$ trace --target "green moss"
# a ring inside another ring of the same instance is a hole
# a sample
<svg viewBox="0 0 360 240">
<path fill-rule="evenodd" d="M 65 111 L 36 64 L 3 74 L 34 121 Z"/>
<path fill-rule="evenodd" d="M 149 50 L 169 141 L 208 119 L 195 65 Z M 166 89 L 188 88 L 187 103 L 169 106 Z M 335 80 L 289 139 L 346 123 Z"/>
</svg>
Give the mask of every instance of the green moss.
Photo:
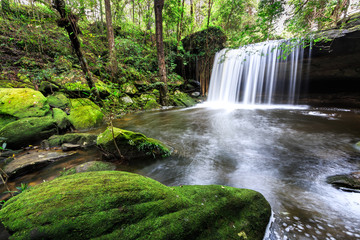
<svg viewBox="0 0 360 240">
<path fill-rule="evenodd" d="M 85 98 L 81 98 L 77 99 L 70 99 L 71 103 L 71 108 L 70 115 L 67 117 L 76 129 L 87 129 L 100 126 L 103 122 L 104 114 L 100 111 L 100 107 L 98 106 L 90 100 Z"/>
<path fill-rule="evenodd" d="M 12 116 L 8 115 L 0 114 L 0 129 L 6 125 L 12 122 L 16 121 L 16 118 Z"/>
<path fill-rule="evenodd" d="M 155 139 L 149 138 L 144 135 L 143 134 L 126 130 L 117 128 L 111 128 L 109 127 L 102 133 L 98 136 L 97 141 L 97 145 L 107 152 L 117 157 L 119 157 L 116 147 L 113 140 L 115 138 L 117 144 L 123 156 L 130 160 L 133 159 L 138 159 L 140 158 L 166 156 L 170 155 L 170 151 L 168 147 L 161 142 Z"/>
<path fill-rule="evenodd" d="M 92 162 L 87 162 L 83 164 L 81 164 L 66 171 L 61 173 L 61 176 L 65 176 L 77 173 L 83 172 L 102 171 L 111 171 L 116 169 L 116 166 L 113 164 L 108 162 L 96 161 L 90 161 Z"/>
<path fill-rule="evenodd" d="M 58 92 L 54 93 L 54 94 L 47 97 L 48 103 L 50 106 L 64 110 L 64 109 L 69 107 L 70 106 L 70 102 L 68 98 L 62 93 Z"/>
<path fill-rule="evenodd" d="M 46 116 L 48 117 L 44 117 L 38 118 L 39 117 L 28 118 L 24 118 L 8 124 L 0 130 L 0 136 L 7 138 L 8 148 L 12 149 L 13 148 L 18 148 L 29 145 L 48 137 L 52 135 L 57 133 L 57 125 L 55 120 L 50 116 Z"/>
<path fill-rule="evenodd" d="M 185 107 L 190 107 L 195 105 L 196 103 L 194 99 L 193 99 L 188 95 L 178 90 L 176 91 L 175 91 L 174 95 L 170 96 L 170 98 L 176 106 Z"/>
<path fill-rule="evenodd" d="M 127 172 L 110 171 L 112 172 L 94 172 L 80 173 L 55 179 L 31 188 L 25 192 L 10 199 L 0 211 L 0 218 L 7 230 L 13 233 L 12 239 L 138 239 L 238 239 L 240 234 L 245 235 L 250 239 L 262 239 L 271 213 L 270 206 L 261 194 L 251 190 L 239 189 L 214 185 L 208 186 L 197 186 L 167 187 L 151 179 Z"/>
<path fill-rule="evenodd" d="M 144 110 L 159 109 L 161 107 L 160 104 L 157 103 L 156 100 L 151 100 L 147 102 L 144 107 Z"/>
<path fill-rule="evenodd" d="M 67 115 L 64 111 L 58 108 L 54 108 L 52 109 L 53 113 L 53 117 L 57 124 L 60 130 L 61 129 L 66 129 L 71 125 L 69 119 L 68 121 Z"/>
<path fill-rule="evenodd" d="M 97 135 L 88 133 L 67 133 L 69 134 L 61 135 L 54 135 L 52 136 L 48 139 L 50 147 L 59 146 L 60 146 L 64 143 L 78 144 L 82 146 L 90 146 L 95 144 L 96 142 Z"/>
<path fill-rule="evenodd" d="M 134 84 L 130 83 L 126 83 L 122 85 L 121 88 L 122 92 L 125 92 L 126 94 L 130 94 L 132 95 L 137 93 L 138 91 Z"/>
<path fill-rule="evenodd" d="M 48 113 L 50 108 L 47 103 L 47 99 L 38 91 L 32 90 L 34 89 L 22 88 L 13 89 L 7 88 L 0 88 L 0 114 L 4 114 L 13 116 L 18 118 L 35 117 L 40 117 L 44 116 Z"/>
</svg>

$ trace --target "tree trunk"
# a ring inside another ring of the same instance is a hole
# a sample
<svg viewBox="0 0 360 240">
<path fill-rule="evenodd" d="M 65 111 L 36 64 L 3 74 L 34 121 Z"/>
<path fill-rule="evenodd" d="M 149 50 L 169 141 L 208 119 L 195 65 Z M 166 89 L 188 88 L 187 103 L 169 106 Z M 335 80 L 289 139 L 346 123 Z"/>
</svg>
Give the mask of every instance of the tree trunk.
<svg viewBox="0 0 360 240">
<path fill-rule="evenodd" d="M 135 24 L 135 0 L 132 0 L 132 15 L 134 26 Z"/>
<path fill-rule="evenodd" d="M 93 92 L 99 98 L 99 93 L 97 90 L 90 73 L 87 62 L 81 51 L 81 45 L 78 36 L 80 32 L 79 28 L 77 25 L 78 17 L 73 14 L 69 11 L 65 9 L 65 0 L 53 0 L 53 6 L 59 13 L 61 17 L 58 21 L 59 27 L 64 27 L 67 32 L 71 42 L 71 44 L 77 56 L 89 87 L 91 92 Z"/>
<path fill-rule="evenodd" d="M 105 4 L 106 22 L 107 34 L 109 49 L 109 58 L 111 73 L 112 79 L 114 79 L 117 72 L 117 63 L 114 49 L 115 45 L 114 40 L 114 34 L 112 22 L 112 16 L 111 9 L 110 0 L 105 0 Z"/>
<path fill-rule="evenodd" d="M 102 0 L 99 0 L 100 10 L 100 34 L 103 34 L 103 29 L 104 31 L 103 26 L 103 9 Z"/>
<path fill-rule="evenodd" d="M 163 37 L 163 28 L 162 11 L 164 4 L 164 0 L 154 0 L 155 19 L 156 29 L 156 39 L 157 53 L 159 69 L 159 75 L 160 79 L 163 84 L 160 87 L 160 101 L 161 105 L 165 106 L 168 105 L 168 91 L 167 82 L 166 69 L 164 52 Z"/>
<path fill-rule="evenodd" d="M 209 28 L 211 13 L 212 5 L 212 1 L 210 0 L 208 0 L 208 15 L 207 24 L 207 28 Z"/>
</svg>

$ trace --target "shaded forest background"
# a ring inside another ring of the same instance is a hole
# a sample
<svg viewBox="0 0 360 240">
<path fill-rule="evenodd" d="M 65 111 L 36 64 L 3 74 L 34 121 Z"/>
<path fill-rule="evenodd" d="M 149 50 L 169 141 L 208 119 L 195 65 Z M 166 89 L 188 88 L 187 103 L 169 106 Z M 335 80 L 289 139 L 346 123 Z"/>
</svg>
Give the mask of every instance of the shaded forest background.
<svg viewBox="0 0 360 240">
<path fill-rule="evenodd" d="M 158 107 L 160 103 L 160 90 L 165 83 L 169 88 L 169 105 L 179 105 L 173 96 L 177 94 L 199 92 L 205 96 L 214 53 L 224 47 L 234 48 L 243 45 L 273 39 L 307 36 L 311 32 L 341 26 L 342 20 L 359 9 L 359 1 L 341 0 L 257 0 L 165 0 L 162 13 L 163 38 L 167 81 L 159 79 L 159 65 L 157 55 L 155 27 L 154 1 L 144 0 L 137 1 L 131 0 L 96 0 L 64 1 L 64 14 L 69 17 L 71 24 L 76 24 L 74 34 L 78 39 L 84 60 L 88 67 L 88 74 L 83 67 L 84 63 L 80 59 L 69 38 L 70 34 L 65 31 L 67 23 L 61 22 L 64 18 L 56 7 L 56 1 L 40 0 L 36 1 L 2 0 L 0 15 L 0 87 L 29 87 L 43 91 L 51 91 L 59 89 L 80 95 L 94 97 L 93 87 L 98 90 L 101 98 L 101 104 L 104 109 L 115 109 L 119 112 Z M 156 99 L 157 104 L 145 107 L 150 99 Z M 94 82 L 94 86 L 89 85 L 89 76 Z M 113 31 L 112 37 L 108 29 Z"/>
</svg>

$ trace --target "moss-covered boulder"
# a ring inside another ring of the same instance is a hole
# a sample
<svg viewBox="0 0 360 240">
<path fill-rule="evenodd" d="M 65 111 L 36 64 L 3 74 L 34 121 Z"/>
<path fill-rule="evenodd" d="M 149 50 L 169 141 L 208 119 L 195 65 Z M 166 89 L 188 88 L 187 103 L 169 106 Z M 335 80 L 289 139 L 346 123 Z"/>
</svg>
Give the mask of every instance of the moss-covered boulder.
<svg viewBox="0 0 360 240">
<path fill-rule="evenodd" d="M 70 239 L 74 240 L 91 239 L 174 239 L 237 239 L 241 236 L 254 240 L 263 238 L 270 217 L 271 211 L 269 204 L 261 194 L 251 190 L 214 185 L 206 186 L 195 186 L 167 187 L 154 180 L 136 174 L 116 171 L 105 172 L 87 172 L 61 177 L 54 180 L 40 184 L 8 200 L 0 211 L 0 219 L 6 228 L 12 235 L 11 239 Z"/>
<path fill-rule="evenodd" d="M 133 95 L 137 93 L 138 91 L 134 84 L 130 83 L 126 83 L 122 85 L 121 88 L 122 92 L 123 92 L 127 94 Z"/>
<path fill-rule="evenodd" d="M 79 98 L 77 99 L 70 99 L 71 103 L 71 107 L 70 114 L 68 118 L 72 124 L 76 129 L 87 129 L 97 127 L 103 124 L 104 115 L 101 111 L 100 107 L 98 106 L 90 100 L 85 98 Z"/>
<path fill-rule="evenodd" d="M 103 171 L 112 171 L 116 169 L 116 165 L 112 163 L 108 162 L 98 161 L 90 161 L 76 166 L 69 169 L 61 173 L 61 176 L 71 175 L 72 174 L 84 172 Z"/>
<path fill-rule="evenodd" d="M 173 102 L 176 106 L 185 107 L 190 107 L 195 105 L 196 104 L 195 100 L 185 93 L 182 92 L 178 90 L 177 89 L 171 97 L 170 97 Z"/>
<path fill-rule="evenodd" d="M 46 99 L 41 92 L 32 89 L 26 88 L 0 88 L 0 114 L 5 115 L 9 115 L 18 118 L 36 117 L 40 117 L 44 116 L 48 113 L 50 108 L 48 104 Z"/>
<path fill-rule="evenodd" d="M 117 128 L 113 128 L 109 127 L 102 133 L 97 137 L 97 145 L 106 153 L 108 157 L 112 157 L 119 158 L 121 157 L 117 149 L 118 146 L 122 156 L 123 157 L 128 160 L 146 159 L 151 158 L 162 157 L 170 155 L 170 149 L 164 144 L 158 140 L 146 137 L 144 134 L 139 133 Z M 114 142 L 115 137 L 116 146 Z"/>
<path fill-rule="evenodd" d="M 0 129 L 6 125 L 17 120 L 18 119 L 14 117 L 9 115 L 4 114 L 0 114 Z"/>
<path fill-rule="evenodd" d="M 51 106 L 55 108 L 59 108 L 63 110 L 64 110 L 70 106 L 70 101 L 64 94 L 60 92 L 57 92 L 47 97 L 48 103 Z"/>
<path fill-rule="evenodd" d="M 24 118 L 8 124 L 1 129 L 0 130 L 0 136 L 6 139 L 7 144 L 7 148 L 15 149 L 32 144 L 35 144 L 36 142 L 49 137 L 53 135 L 58 133 L 58 128 L 55 120 L 50 116 L 40 117 Z"/>
<path fill-rule="evenodd" d="M 161 106 L 158 102 L 157 104 L 156 96 L 153 94 L 142 94 L 139 99 L 142 104 L 144 104 L 144 110 L 158 109 L 162 107 Z"/>
<path fill-rule="evenodd" d="M 61 146 L 64 142 L 65 143 L 77 144 L 83 147 L 87 147 L 92 146 L 96 144 L 97 135 L 88 133 L 67 133 L 69 134 L 61 135 L 54 135 L 52 136 L 47 140 L 49 144 L 49 147 Z"/>
<path fill-rule="evenodd" d="M 54 108 L 52 109 L 53 113 L 53 118 L 56 122 L 58 127 L 63 130 L 68 128 L 72 125 L 71 124 L 68 118 L 67 119 L 67 114 L 62 110 L 58 108 Z"/>
</svg>

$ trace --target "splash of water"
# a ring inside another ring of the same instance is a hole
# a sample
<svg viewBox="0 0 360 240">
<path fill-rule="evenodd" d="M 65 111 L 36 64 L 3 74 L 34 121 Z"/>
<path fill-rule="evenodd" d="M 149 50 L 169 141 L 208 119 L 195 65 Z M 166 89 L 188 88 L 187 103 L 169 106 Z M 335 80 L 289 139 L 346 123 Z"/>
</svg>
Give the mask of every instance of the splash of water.
<svg viewBox="0 0 360 240">
<path fill-rule="evenodd" d="M 224 49 L 217 53 L 215 57 L 210 83 L 208 99 L 210 103 L 217 102 L 234 104 L 239 103 L 246 105 L 269 104 L 267 105 L 278 104 L 295 104 L 298 98 L 298 93 L 300 88 L 304 49 L 302 45 L 299 41 L 282 40 L 274 40 L 245 46 L 238 49 Z"/>
</svg>

